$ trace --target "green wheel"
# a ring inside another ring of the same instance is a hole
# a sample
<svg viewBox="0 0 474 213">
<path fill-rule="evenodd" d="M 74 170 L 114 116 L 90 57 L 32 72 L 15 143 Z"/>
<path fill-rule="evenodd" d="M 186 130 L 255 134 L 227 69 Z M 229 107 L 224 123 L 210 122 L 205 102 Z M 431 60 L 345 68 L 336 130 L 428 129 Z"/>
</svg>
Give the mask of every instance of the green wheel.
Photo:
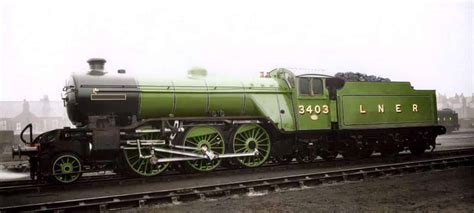
<svg viewBox="0 0 474 213">
<path fill-rule="evenodd" d="M 205 127 L 197 126 L 191 128 L 186 134 L 183 141 L 184 146 L 192 147 L 196 148 L 194 152 L 199 154 L 203 154 L 203 148 L 210 150 L 215 154 L 224 154 L 225 150 L 224 140 L 220 132 L 216 128 L 212 127 Z M 193 169 L 199 171 L 210 171 L 214 169 L 220 165 L 222 159 L 215 159 L 211 160 L 205 159 L 200 160 L 188 161 L 187 160 L 187 164 Z"/>
<path fill-rule="evenodd" d="M 169 165 L 169 162 L 162 163 L 158 163 L 152 164 L 152 158 L 140 158 L 138 148 L 135 146 L 127 146 L 130 148 L 136 148 L 134 149 L 124 149 L 123 152 L 125 160 L 127 163 L 128 167 L 127 171 L 131 171 L 132 175 L 143 176 L 154 176 L 159 174 L 167 169 Z M 150 133 L 144 135 L 141 139 L 149 139 L 147 140 L 155 139 L 158 137 L 157 133 Z M 143 156 L 151 155 L 151 149 L 145 147 L 141 147 L 141 152 Z M 161 158 L 169 157 L 169 154 L 154 152 L 155 155 L 158 159 Z"/>
<path fill-rule="evenodd" d="M 264 128 L 257 124 L 245 124 L 240 126 L 239 126 L 233 135 L 232 141 L 233 151 L 238 154 L 245 153 L 251 153 L 257 150 L 259 154 L 256 156 L 238 157 L 237 161 L 244 166 L 249 167 L 256 167 L 261 165 L 268 159 L 270 152 L 271 146 L 271 142 L 270 137 L 268 133 Z"/>
<path fill-rule="evenodd" d="M 68 153 L 64 153 L 57 156 L 53 162 L 52 167 L 52 177 L 54 181 L 61 183 L 71 183 L 75 181 L 81 176 L 82 168 L 81 161 L 76 155 Z"/>
</svg>

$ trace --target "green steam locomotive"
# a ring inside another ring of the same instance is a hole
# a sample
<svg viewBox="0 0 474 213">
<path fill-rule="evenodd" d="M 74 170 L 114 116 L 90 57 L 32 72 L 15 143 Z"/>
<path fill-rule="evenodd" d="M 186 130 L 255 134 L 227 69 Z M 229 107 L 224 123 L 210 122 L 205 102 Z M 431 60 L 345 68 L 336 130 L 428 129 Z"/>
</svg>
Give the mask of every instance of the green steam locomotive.
<svg viewBox="0 0 474 213">
<path fill-rule="evenodd" d="M 319 156 L 325 159 L 333 159 L 339 154 L 348 159 L 369 157 L 374 151 L 390 157 L 406 149 L 417 155 L 434 148 L 436 136 L 445 133 L 445 127 L 437 125 L 436 97 L 434 90 L 414 90 L 408 82 L 346 82 L 339 78 L 316 74 L 295 75 L 288 69 L 276 69 L 258 78 L 247 80 L 213 78 L 207 77 L 205 69 L 192 69 L 186 79 L 165 79 L 158 77 L 133 78 L 123 70 L 114 73 L 104 72 L 105 59 L 89 59 L 90 71 L 83 74 L 73 74 L 64 88 L 64 101 L 69 118 L 76 128 L 63 128 L 46 132 L 35 138 L 24 139 L 24 133 L 31 130 L 31 124 L 23 130 L 22 139 L 30 146 L 13 148 L 13 155 L 29 155 L 32 178 L 63 183 L 75 182 L 84 172 L 111 170 L 125 175 L 154 176 L 167 170 L 170 165 L 185 170 L 210 171 L 220 166 L 239 167 L 257 167 L 269 160 L 280 163 L 287 163 L 295 159 L 299 162 L 311 162 Z"/>
</svg>

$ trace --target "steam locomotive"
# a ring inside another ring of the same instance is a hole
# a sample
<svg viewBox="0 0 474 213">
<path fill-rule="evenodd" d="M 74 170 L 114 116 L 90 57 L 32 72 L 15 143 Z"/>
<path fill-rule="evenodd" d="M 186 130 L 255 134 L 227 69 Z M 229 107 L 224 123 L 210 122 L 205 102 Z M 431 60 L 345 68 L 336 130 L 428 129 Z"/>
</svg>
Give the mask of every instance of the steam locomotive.
<svg viewBox="0 0 474 213">
<path fill-rule="evenodd" d="M 185 170 L 210 171 L 220 166 L 243 167 L 258 167 L 270 159 L 279 163 L 287 163 L 295 159 L 299 162 L 311 162 L 318 156 L 327 159 L 333 159 L 339 154 L 348 159 L 369 157 L 374 151 L 391 157 L 401 151 L 408 150 L 417 155 L 424 153 L 426 149 L 435 149 L 435 138 L 447 130 L 437 123 L 436 98 L 434 90 L 414 90 L 408 82 L 348 82 L 331 76 L 315 74 L 294 75 L 290 70 L 281 68 L 272 70 L 258 78 L 246 80 L 215 78 L 208 77 L 206 69 L 191 69 L 185 79 L 167 79 L 157 76 L 132 77 L 123 70 L 107 73 L 104 68 L 105 59 L 89 59 L 90 71 L 80 74 L 73 74 L 64 88 L 63 98 L 69 119 L 77 127 L 73 128 L 67 127 L 46 132 L 35 138 L 24 138 L 32 128 L 30 124 L 23 130 L 21 138 L 29 146 L 13 148 L 13 156 L 29 155 L 32 178 L 62 183 L 74 182 L 85 172 L 112 170 L 120 174 L 138 176 L 155 176 L 165 171 L 172 165 Z"/>
<path fill-rule="evenodd" d="M 451 133 L 454 131 L 458 131 L 460 126 L 459 123 L 458 119 L 458 115 L 454 110 L 447 108 L 440 110 L 436 113 L 438 113 L 438 123 L 446 128 L 446 133 Z"/>
</svg>

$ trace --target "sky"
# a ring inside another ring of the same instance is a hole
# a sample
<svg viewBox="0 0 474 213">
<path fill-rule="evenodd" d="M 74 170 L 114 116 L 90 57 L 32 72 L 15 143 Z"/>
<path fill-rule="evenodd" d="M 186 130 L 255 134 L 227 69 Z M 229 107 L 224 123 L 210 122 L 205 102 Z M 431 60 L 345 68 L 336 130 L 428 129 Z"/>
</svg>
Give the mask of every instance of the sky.
<svg viewBox="0 0 474 213">
<path fill-rule="evenodd" d="M 0 100 L 38 100 L 46 94 L 52 100 L 59 100 L 65 81 L 72 72 L 80 73 L 88 71 L 87 60 L 95 56 L 107 59 L 106 70 L 114 72 L 118 69 L 126 69 L 128 74 L 136 76 L 156 76 L 177 77 L 184 76 L 187 70 L 196 66 L 206 68 L 211 75 L 231 77 L 242 76 L 258 76 L 260 71 L 268 71 L 279 67 L 292 68 L 297 74 L 316 72 L 333 75 L 338 72 L 360 72 L 389 78 L 393 81 L 409 81 L 417 89 L 435 89 L 440 93 L 450 95 L 463 93 L 468 96 L 474 93 L 474 52 L 473 24 L 474 4 L 472 0 L 434 0 L 322 1 L 247 1 L 243 0 L 219 1 L 202 0 L 198 1 L 101 1 L 1 0 L 0 5 Z"/>
</svg>

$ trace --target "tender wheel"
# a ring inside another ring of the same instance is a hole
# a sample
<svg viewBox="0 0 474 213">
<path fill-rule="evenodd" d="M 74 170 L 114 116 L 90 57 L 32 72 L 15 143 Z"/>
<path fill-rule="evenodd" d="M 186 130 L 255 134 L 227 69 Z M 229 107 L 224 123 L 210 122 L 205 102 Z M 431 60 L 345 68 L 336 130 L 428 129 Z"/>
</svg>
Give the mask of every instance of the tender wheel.
<svg viewBox="0 0 474 213">
<path fill-rule="evenodd" d="M 316 161 L 317 155 L 308 148 L 304 147 L 299 149 L 296 152 L 296 160 L 300 163 L 309 163 L 314 161 L 315 159 Z"/>
<path fill-rule="evenodd" d="M 75 154 L 69 153 L 64 153 L 60 154 L 55 157 L 51 167 L 52 172 L 52 176 L 51 177 L 53 181 L 60 183 L 71 183 L 77 180 L 82 174 L 82 167 L 81 160 Z"/>
<path fill-rule="evenodd" d="M 364 141 L 360 150 L 359 153 L 360 158 L 368 158 L 372 155 L 374 151 L 374 146 L 372 145 L 376 143 L 375 142 L 374 140 L 367 140 L 365 141 Z"/>
<path fill-rule="evenodd" d="M 294 158 L 292 154 L 288 154 L 286 155 L 278 155 L 273 157 L 274 160 L 279 164 L 289 164 L 293 159 Z"/>
<path fill-rule="evenodd" d="M 421 155 L 425 152 L 426 148 L 427 147 L 423 144 L 417 144 L 413 145 L 410 145 L 409 148 L 410 152 L 415 155 Z"/>
<path fill-rule="evenodd" d="M 360 148 L 357 143 L 357 141 L 351 140 L 347 140 L 341 154 L 345 160 L 354 160 L 359 159 Z"/>
<path fill-rule="evenodd" d="M 409 147 L 410 152 L 415 155 L 422 155 L 426 150 L 429 146 L 429 144 L 435 144 L 436 137 L 434 137 L 427 131 L 421 131 L 423 132 L 418 132 L 418 134 L 410 144 Z"/>
<path fill-rule="evenodd" d="M 257 124 L 243 124 L 237 128 L 232 138 L 232 145 L 234 153 L 240 154 L 243 153 L 251 153 L 258 149 L 258 155 L 256 156 L 241 157 L 237 158 L 237 161 L 244 166 L 249 167 L 256 167 L 261 165 L 268 159 L 270 152 L 271 146 L 271 142 L 270 137 L 267 131 L 261 126 Z"/>
<path fill-rule="evenodd" d="M 337 157 L 338 153 L 337 152 L 333 152 L 326 150 L 320 150 L 319 152 L 319 156 L 325 160 L 333 160 Z"/>
<path fill-rule="evenodd" d="M 381 149 L 380 147 L 380 152 L 383 157 L 393 157 L 397 155 L 399 151 L 397 146 L 396 146 L 395 142 L 391 141 L 384 141 L 382 144 Z"/>
<path fill-rule="evenodd" d="M 343 157 L 346 159 L 353 160 L 358 159 L 369 158 L 372 154 L 375 148 L 368 143 L 363 143 L 365 144 L 356 145 L 351 149 L 353 150 L 343 153 Z"/>
<path fill-rule="evenodd" d="M 123 155 L 126 162 L 128 166 L 126 170 L 128 174 L 136 176 L 154 176 L 166 170 L 169 166 L 169 162 L 163 163 L 152 163 L 154 159 L 152 158 L 140 158 L 139 152 L 137 146 L 130 146 L 123 150 Z M 158 138 L 157 133 L 150 133 L 143 136 L 142 139 L 152 140 Z M 141 152 L 142 156 L 146 156 L 151 154 L 152 150 L 148 147 L 141 147 Z M 168 157 L 170 156 L 168 154 L 153 152 L 158 159 Z"/>
<path fill-rule="evenodd" d="M 208 150 L 217 155 L 225 153 L 225 147 L 223 138 L 220 132 L 216 128 L 212 127 L 192 127 L 186 134 L 183 142 L 184 146 L 196 148 L 195 153 L 202 154 L 204 150 Z M 219 166 L 222 160 L 220 159 L 215 159 L 211 160 L 207 159 L 201 160 L 187 161 L 188 166 L 195 170 L 200 171 L 210 171 L 214 169 Z"/>
</svg>

